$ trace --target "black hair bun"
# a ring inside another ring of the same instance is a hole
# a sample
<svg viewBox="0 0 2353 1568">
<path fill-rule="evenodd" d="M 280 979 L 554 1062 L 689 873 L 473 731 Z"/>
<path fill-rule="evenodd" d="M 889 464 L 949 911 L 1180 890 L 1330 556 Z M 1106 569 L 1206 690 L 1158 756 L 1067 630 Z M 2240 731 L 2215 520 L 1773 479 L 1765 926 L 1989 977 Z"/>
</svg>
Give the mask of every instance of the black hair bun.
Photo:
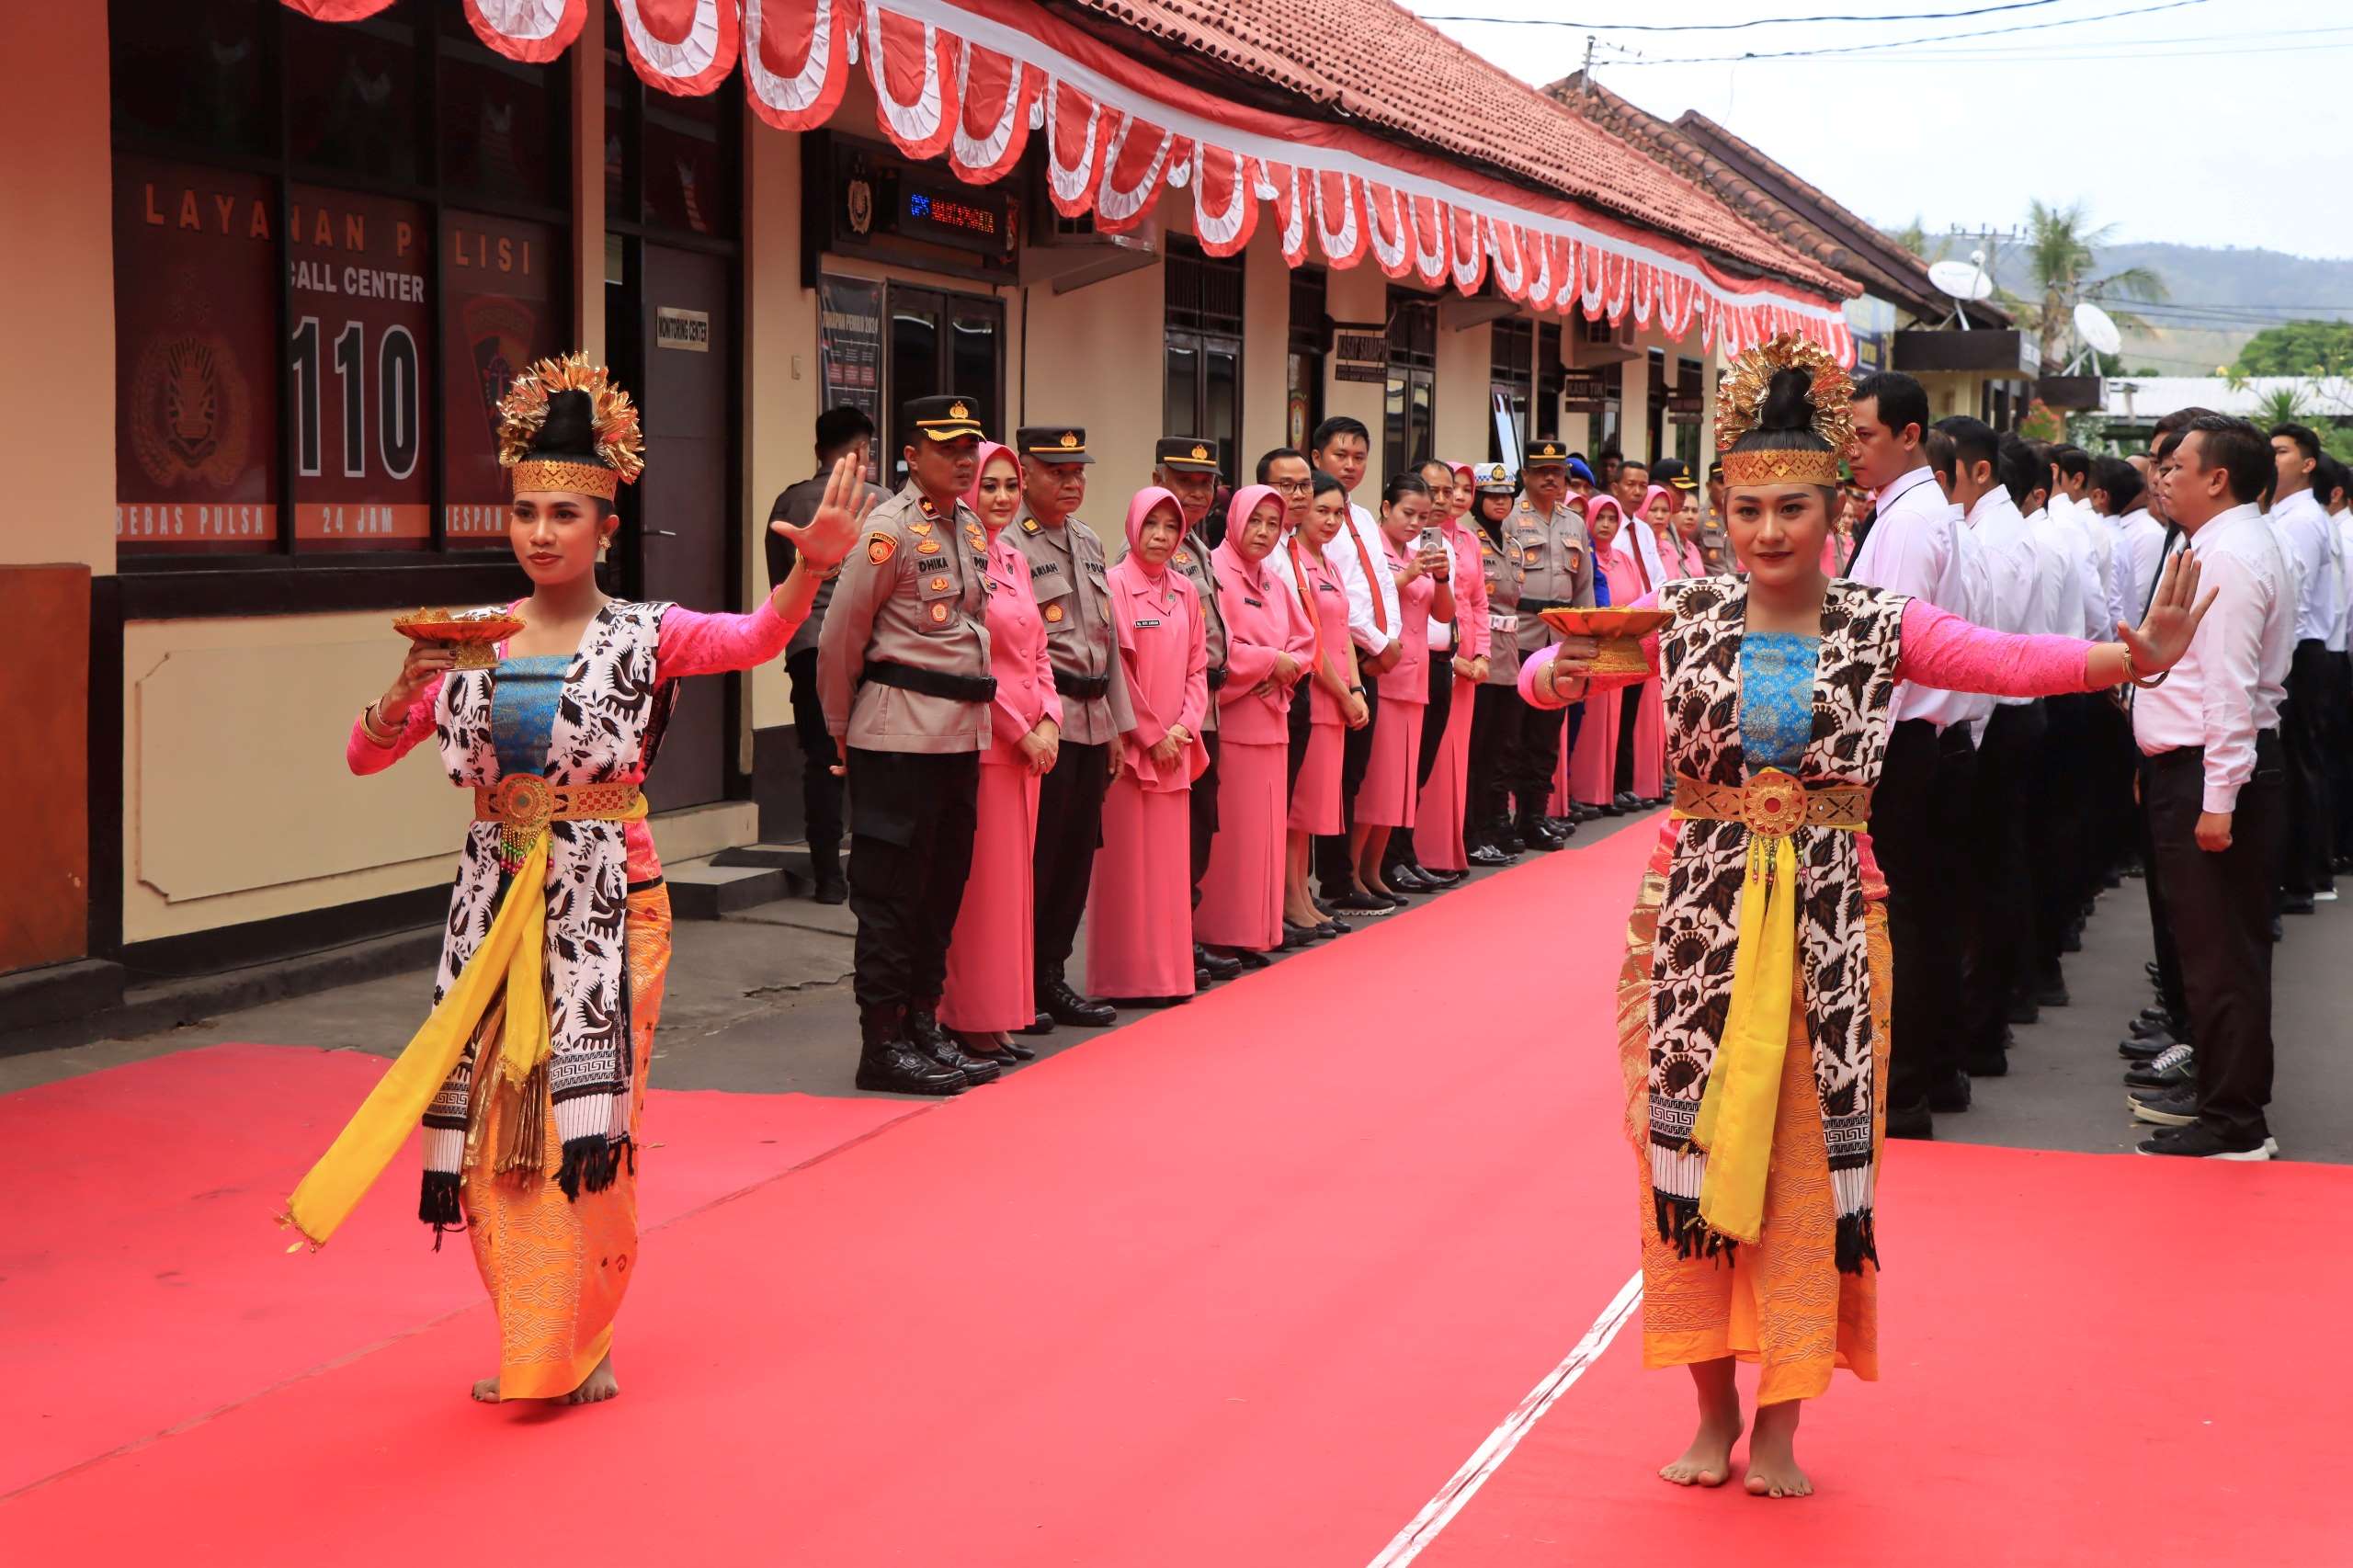
<svg viewBox="0 0 2353 1568">
<path fill-rule="evenodd" d="M 596 452 L 597 441 L 594 426 L 594 408 L 590 394 L 584 390 L 569 389 L 553 392 L 548 396 L 546 417 L 532 445 L 535 452 L 567 457 L 585 457 Z"/>
<path fill-rule="evenodd" d="M 1756 429 L 1782 431 L 1810 428 L 1814 412 L 1812 401 L 1813 373 L 1802 368 L 1786 368 L 1774 371 L 1756 421 Z"/>
</svg>

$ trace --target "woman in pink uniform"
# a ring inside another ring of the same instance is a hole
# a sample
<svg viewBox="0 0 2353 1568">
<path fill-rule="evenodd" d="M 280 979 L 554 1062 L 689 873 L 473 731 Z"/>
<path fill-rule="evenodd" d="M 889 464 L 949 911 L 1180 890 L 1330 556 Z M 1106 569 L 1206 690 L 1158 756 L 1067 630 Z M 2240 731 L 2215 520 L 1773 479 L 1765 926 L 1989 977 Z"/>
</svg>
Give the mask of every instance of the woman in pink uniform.
<svg viewBox="0 0 2353 1568">
<path fill-rule="evenodd" d="M 1324 551 L 1345 525 L 1349 506 L 1347 491 L 1335 477 L 1318 471 L 1313 475 L 1313 495 L 1307 517 L 1284 546 L 1302 608 L 1312 614 L 1315 650 L 1311 666 L 1310 739 L 1291 795 L 1285 883 L 1286 921 L 1326 939 L 1345 930 L 1315 903 L 1308 885 L 1312 838 L 1342 832 L 1341 783 L 1345 729 L 1361 728 L 1370 719 L 1348 627 L 1346 586 Z"/>
<path fill-rule="evenodd" d="M 1565 801 L 1556 784 L 1555 806 L 1564 805 L 1567 799 L 1615 813 L 1613 780 L 1624 712 L 1619 695 L 1613 691 L 1586 702 L 1586 714 L 1562 775 L 1567 792 Z M 1597 567 L 1597 598 L 1611 606 L 1628 606 L 1643 597 L 1637 559 L 1629 549 L 1622 509 L 1613 497 L 1597 494 L 1588 505 L 1587 517 Z"/>
<path fill-rule="evenodd" d="M 1290 710 L 1297 683 L 1313 659 L 1315 635 L 1295 595 L 1267 562 L 1281 540 L 1286 505 L 1279 492 L 1265 484 L 1238 490 L 1228 506 L 1225 536 L 1211 555 L 1228 635 L 1228 678 L 1219 693 L 1219 821 L 1193 921 L 1196 938 L 1255 969 L 1267 965 L 1263 954 L 1282 946 Z"/>
<path fill-rule="evenodd" d="M 1434 650 L 1432 657 L 1450 656 L 1453 685 L 1444 729 L 1422 790 L 1413 836 L 1415 858 L 1424 869 L 1466 874 L 1469 865 L 1465 842 L 1470 740 L 1477 690 L 1488 675 L 1492 631 L 1479 538 L 1466 518 L 1475 497 L 1474 472 L 1469 464 L 1452 464 L 1453 497 L 1440 528 L 1451 554 L 1450 584 L 1454 597 L 1453 631 L 1446 655 Z"/>
<path fill-rule="evenodd" d="M 1195 589 L 1182 574 L 1166 570 L 1183 535 L 1183 514 L 1173 493 L 1150 486 L 1132 498 L 1127 520 L 1128 552 L 1107 573 L 1114 623 L 1137 723 L 1122 739 L 1119 772 L 1107 795 L 1088 907 L 1087 993 L 1122 1005 L 1167 1006 L 1190 999 L 1195 988 L 1191 906 L 1189 790 L 1209 758 L 1199 736 L 1209 700 L 1204 618 Z"/>
<path fill-rule="evenodd" d="M 992 744 L 982 754 L 972 862 L 951 937 L 938 1017 L 969 1053 L 1006 1066 L 1036 1054 L 1015 1042 L 1012 1032 L 1034 1020 L 1032 875 L 1040 781 L 1057 759 L 1061 708 L 1026 558 L 1004 532 L 1021 505 L 1022 474 L 1017 455 L 1006 446 L 984 442 L 979 451 L 973 487 L 966 498 L 988 536 L 986 625 L 996 691 L 992 706 Z"/>
<path fill-rule="evenodd" d="M 1446 545 L 1424 535 L 1430 513 L 1429 487 L 1417 474 L 1390 478 L 1383 489 L 1379 519 L 1387 567 L 1393 574 L 1399 601 L 1401 657 L 1378 677 L 1380 710 L 1365 774 L 1356 797 L 1351 847 L 1356 891 L 1396 899 L 1381 874 L 1385 844 L 1393 829 L 1412 827 L 1415 816 L 1420 733 L 1427 701 L 1428 631 L 1431 619 L 1451 619 L 1454 603 L 1447 578 L 1451 562 Z"/>
</svg>

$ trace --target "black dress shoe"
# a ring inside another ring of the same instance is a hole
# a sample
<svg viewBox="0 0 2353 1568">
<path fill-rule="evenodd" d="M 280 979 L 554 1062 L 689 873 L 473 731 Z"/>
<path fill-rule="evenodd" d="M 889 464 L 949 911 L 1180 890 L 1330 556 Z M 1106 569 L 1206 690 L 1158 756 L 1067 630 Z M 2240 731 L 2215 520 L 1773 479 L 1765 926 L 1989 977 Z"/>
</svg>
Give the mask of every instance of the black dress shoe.
<svg viewBox="0 0 2353 1568">
<path fill-rule="evenodd" d="M 1106 1028 L 1117 1021 L 1117 1012 L 1111 1006 L 1082 997 L 1062 977 L 1056 976 L 1040 983 L 1037 993 L 1038 1005 L 1055 1023 L 1075 1027 Z"/>
<path fill-rule="evenodd" d="M 1017 1028 L 1014 1033 L 1019 1035 L 1042 1035 L 1051 1034 L 1056 1026 L 1056 1021 L 1050 1013 L 1042 1010 L 1037 1012 L 1029 1023 Z"/>
<path fill-rule="evenodd" d="M 1619 793 L 1613 796 L 1611 803 L 1622 813 L 1631 812 L 1646 808 L 1649 802 L 1629 791 Z"/>
<path fill-rule="evenodd" d="M 2006 1022 L 2013 1026 L 2029 1026 L 2037 1023 L 2040 1017 L 2040 1008 L 2031 999 L 2021 997 L 2011 1003 L 2006 1015 Z"/>
<path fill-rule="evenodd" d="M 1561 848 L 1565 841 L 1563 836 L 1553 832 L 1548 822 L 1530 816 L 1518 821 L 1515 831 L 1519 840 L 1527 850 L 1548 852 Z"/>
<path fill-rule="evenodd" d="M 2283 894 L 2279 903 L 2279 913 L 2286 915 L 2308 915 L 2315 913 L 2315 901 L 2310 893 L 2304 892 Z"/>
<path fill-rule="evenodd" d="M 1271 960 L 1264 953 L 1246 949 L 1233 948 L 1225 949 L 1222 955 L 1238 965 L 1240 969 L 1247 971 L 1262 970 L 1270 966 Z"/>
<path fill-rule="evenodd" d="M 1392 913 L 1394 907 L 1389 901 L 1369 893 L 1351 892 L 1331 902 L 1336 910 L 1346 914 L 1368 916 L 1381 916 Z"/>
<path fill-rule="evenodd" d="M 2119 1042 L 2119 1054 L 2131 1061 L 2143 1062 L 2154 1060 L 2167 1049 L 2180 1042 L 2171 1031 L 2159 1031 L 2154 1034 L 2130 1036 Z"/>
<path fill-rule="evenodd" d="M 1907 1107 L 1891 1107 L 1887 1116 L 1886 1137 L 1932 1141 L 1935 1135 L 1932 1112 L 1927 1099 Z"/>
<path fill-rule="evenodd" d="M 1318 939 L 1328 940 L 1352 932 L 1356 928 L 1349 922 L 1336 918 L 1330 918 L 1322 922 L 1317 928 Z"/>
<path fill-rule="evenodd" d="M 1434 891 L 1439 891 L 1455 886 L 1467 877 L 1467 871 L 1449 870 L 1434 870 L 1425 867 L 1420 869 L 1424 880 L 1434 884 Z"/>
<path fill-rule="evenodd" d="M 2143 1037 L 2159 1033 L 2179 1034 L 2177 1024 L 2170 1014 L 2160 1008 L 2145 1009 L 2131 1022 L 2130 1031 L 2132 1035 Z"/>
<path fill-rule="evenodd" d="M 1024 1058 L 1016 1057 L 1009 1048 L 1009 1040 L 1001 1041 L 997 1035 L 955 1030 L 950 1032 L 960 1050 L 968 1057 L 996 1065 L 1000 1070 L 1008 1069 Z"/>
<path fill-rule="evenodd" d="M 1229 981 L 1238 977 L 1243 971 L 1243 965 L 1234 960 L 1217 954 L 1197 943 L 1194 949 L 1197 971 L 1205 971 L 1215 981 Z"/>
<path fill-rule="evenodd" d="M 1024 1044 L 1011 1034 L 1004 1039 L 1001 1048 L 1004 1053 L 1017 1062 L 1035 1060 L 1038 1054 L 1036 1051 Z"/>
<path fill-rule="evenodd" d="M 1932 1085 L 1927 1104 L 1932 1113 L 1941 1114 L 1963 1112 L 1970 1108 L 1972 1096 L 1970 1079 L 1965 1072 L 1954 1071 L 1941 1076 L 1941 1080 Z"/>
<path fill-rule="evenodd" d="M 1440 884 L 1413 867 L 1400 865 L 1384 869 L 1381 874 L 1384 881 L 1394 891 L 1409 893 L 1424 893 L 1436 891 Z"/>
<path fill-rule="evenodd" d="M 1303 949 L 1318 938 L 1317 928 L 1300 926 L 1286 920 L 1282 923 L 1283 939 L 1279 950 L 1289 951 Z"/>
<path fill-rule="evenodd" d="M 1507 853 L 1492 844 L 1482 843 L 1467 851 L 1466 858 L 1472 866 L 1479 867 L 1499 868 L 1516 863 L 1517 857 Z"/>
</svg>

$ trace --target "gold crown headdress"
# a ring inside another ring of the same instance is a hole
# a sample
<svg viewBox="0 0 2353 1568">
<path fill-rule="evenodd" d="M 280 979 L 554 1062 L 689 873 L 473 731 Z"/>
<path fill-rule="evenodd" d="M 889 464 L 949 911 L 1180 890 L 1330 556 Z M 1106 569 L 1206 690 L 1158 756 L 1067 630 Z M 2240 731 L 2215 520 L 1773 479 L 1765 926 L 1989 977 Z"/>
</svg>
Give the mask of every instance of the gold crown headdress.
<svg viewBox="0 0 2353 1568">
<path fill-rule="evenodd" d="M 1836 486 L 1840 481 L 1840 464 L 1853 439 L 1852 377 L 1826 347 L 1794 334 L 1782 334 L 1741 354 L 1724 371 L 1719 392 L 1716 418 L 1716 444 L 1727 484 L 1803 483 Z M 1733 451 L 1738 441 L 1755 430 L 1775 373 L 1793 368 L 1810 374 L 1811 428 L 1827 446 L 1827 451 L 1776 450 Z"/>
<path fill-rule="evenodd" d="M 613 382 L 606 367 L 591 365 L 585 355 L 574 353 L 533 363 L 514 379 L 498 406 L 499 461 L 512 471 L 514 491 L 557 490 L 586 494 L 611 501 L 621 483 L 633 483 L 642 471 L 644 442 L 639 414 L 627 392 Z M 544 451 L 540 440 L 550 415 L 551 396 L 567 392 L 582 392 L 587 398 L 589 428 L 581 450 Z"/>
</svg>

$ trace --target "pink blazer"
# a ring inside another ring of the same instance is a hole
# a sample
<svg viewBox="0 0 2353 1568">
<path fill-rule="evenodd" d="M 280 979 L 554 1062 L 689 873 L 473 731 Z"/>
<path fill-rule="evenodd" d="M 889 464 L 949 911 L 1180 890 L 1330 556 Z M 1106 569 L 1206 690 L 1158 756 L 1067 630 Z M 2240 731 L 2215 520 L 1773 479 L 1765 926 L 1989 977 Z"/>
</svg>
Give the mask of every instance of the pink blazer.
<svg viewBox="0 0 2353 1568">
<path fill-rule="evenodd" d="M 1347 602 L 1345 584 L 1326 557 L 1319 562 L 1303 549 L 1296 549 L 1292 558 L 1306 598 L 1314 605 L 1322 648 L 1336 673 L 1347 679 L 1348 638 Z M 1340 701 L 1321 685 L 1311 685 L 1311 723 L 1331 725 L 1346 723 Z M 1284 548 L 1294 548 L 1290 540 Z"/>
<path fill-rule="evenodd" d="M 1122 767 L 1145 790 L 1161 792 L 1185 790 L 1208 765 L 1207 750 L 1199 736 L 1208 704 L 1206 629 L 1196 589 L 1181 573 L 1165 569 L 1156 578 L 1148 574 L 1131 550 L 1107 574 L 1120 649 L 1137 722 L 1123 742 Z M 1176 768 L 1163 771 L 1149 755 L 1172 725 L 1181 723 L 1193 739 Z"/>
<path fill-rule="evenodd" d="M 1315 635 L 1289 585 L 1261 563 L 1247 562 L 1234 549 L 1231 533 L 1212 552 L 1211 563 L 1220 585 L 1220 608 L 1227 625 L 1229 676 L 1218 694 L 1220 732 L 1227 740 L 1257 744 L 1289 744 L 1287 712 L 1313 657 Z M 1269 695 L 1257 690 L 1272 671 L 1277 653 L 1288 653 L 1299 668 L 1294 682 Z"/>
<path fill-rule="evenodd" d="M 1454 623 L 1459 634 L 1449 655 L 1469 659 L 1489 656 L 1493 636 L 1479 536 L 1474 528 L 1458 518 L 1444 528 L 1453 556 L 1451 578 L 1456 609 Z"/>
<path fill-rule="evenodd" d="M 1010 764 L 1023 761 L 1017 745 L 1044 718 L 1061 724 L 1062 706 L 1054 683 L 1043 621 L 1032 593 L 1028 560 L 1002 530 L 990 540 L 985 570 L 988 598 L 985 614 L 996 693 L 992 708 L 993 745 L 983 755 L 983 763 Z"/>
<path fill-rule="evenodd" d="M 1438 584 L 1426 574 L 1397 590 L 1402 625 L 1400 629 L 1401 655 L 1396 663 L 1378 677 L 1378 694 L 1385 699 L 1427 704 L 1430 699 L 1427 686 L 1429 612 Z M 1384 558 L 1382 568 L 1392 574 L 1405 565 L 1409 558 L 1381 535 Z"/>
</svg>

